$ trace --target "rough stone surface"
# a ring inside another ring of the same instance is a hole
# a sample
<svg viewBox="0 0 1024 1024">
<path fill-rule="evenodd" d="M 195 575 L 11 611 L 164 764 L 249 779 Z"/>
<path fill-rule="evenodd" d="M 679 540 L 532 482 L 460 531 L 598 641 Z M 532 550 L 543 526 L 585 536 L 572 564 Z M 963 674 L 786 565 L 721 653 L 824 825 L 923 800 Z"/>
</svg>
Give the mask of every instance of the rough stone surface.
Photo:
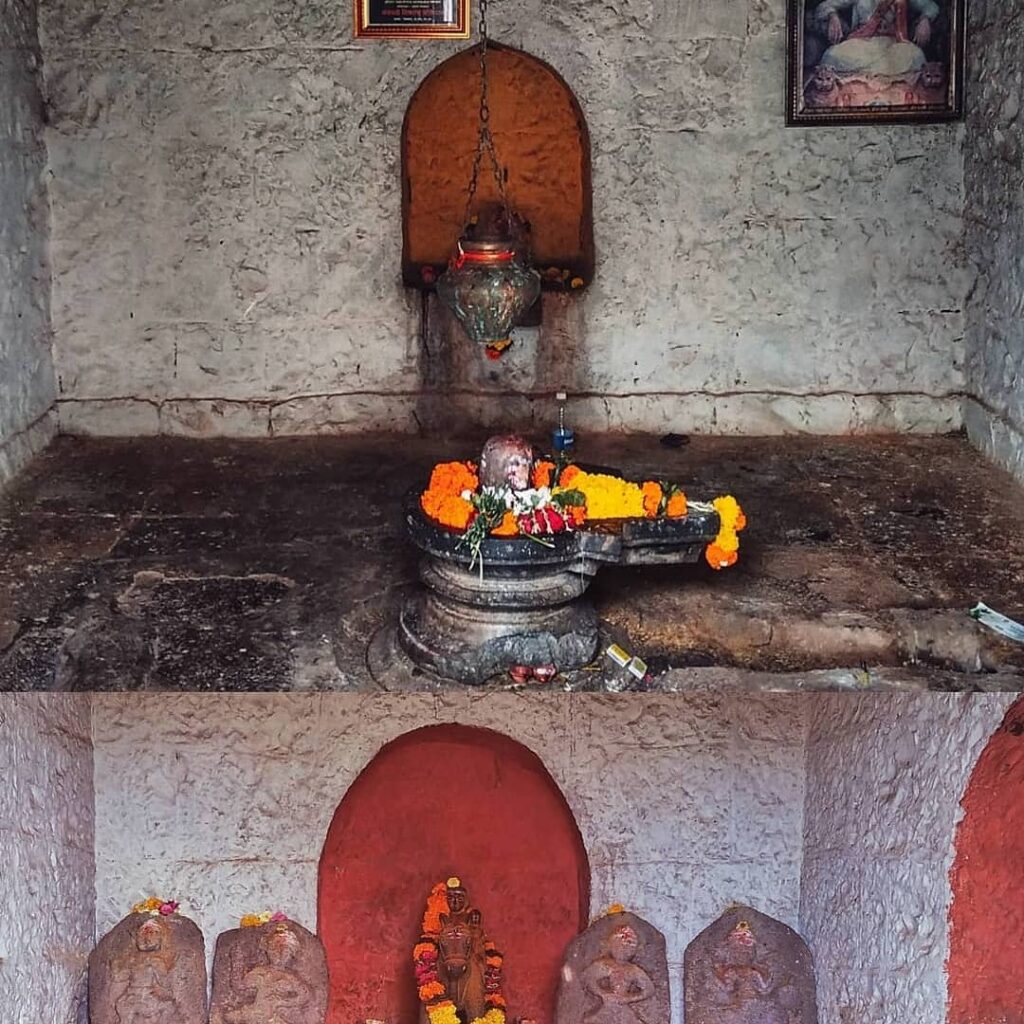
<svg viewBox="0 0 1024 1024">
<path fill-rule="evenodd" d="M 28 695 L 6 695 L 0 702 L 0 915 L 0 1014 L 5 1024 L 77 1024 L 86 993 L 86 960 L 94 940 L 94 795 L 90 715 L 91 699 L 88 695 Z"/>
<path fill-rule="evenodd" d="M 978 756 L 1013 699 L 1006 695 L 912 697 L 832 694 L 811 701 L 806 769 L 805 839 L 801 883 L 801 926 L 814 955 L 822 1021 L 867 1024 L 945 1020 L 950 892 L 949 871 L 953 860 L 955 827 L 960 816 L 959 801 Z"/>
<path fill-rule="evenodd" d="M 1019 12 L 1008 20 L 1005 6 L 990 0 L 971 3 L 969 97 L 964 158 L 965 192 L 964 224 L 967 251 L 977 270 L 977 284 L 965 308 L 967 398 L 964 417 L 971 438 L 990 456 L 1024 481 L 1024 226 L 1024 195 L 1020 186 L 1024 168 L 1024 124 L 1021 113 L 1022 77 L 1019 69 L 1024 58 L 1024 33 Z"/>
<path fill-rule="evenodd" d="M 628 911 L 602 916 L 571 943 L 566 951 L 558 993 L 556 1015 L 557 1024 L 669 1024 L 671 1009 L 664 935 L 647 922 Z"/>
<path fill-rule="evenodd" d="M 706 922 L 732 901 L 752 902 L 796 927 L 802 834 L 806 699 L 798 696 L 489 694 L 380 696 L 342 695 L 206 695 L 98 694 L 93 697 L 97 792 L 97 903 L 99 927 L 106 928 L 122 914 L 125 893 L 188 893 L 187 911 L 208 935 L 236 925 L 239 914 L 254 908 L 285 907 L 297 920 L 315 921 L 319 856 L 335 809 L 361 769 L 384 743 L 420 725 L 454 721 L 499 730 L 536 752 L 564 794 L 581 831 L 591 866 L 591 905 L 595 911 L 621 901 L 665 934 L 673 988 L 680 992 L 682 949 Z"/>
<path fill-rule="evenodd" d="M 224 441 L 155 440 L 130 442 L 60 439 L 0 504 L 0 689 L 378 689 L 366 661 L 372 639 L 396 623 L 403 598 L 416 583 L 416 551 L 404 535 L 403 496 L 438 460 L 479 451 L 478 445 L 387 438 Z M 792 672 L 844 669 L 842 688 L 877 685 L 880 668 L 901 669 L 906 685 L 961 689 L 1024 686 L 1024 649 L 985 630 L 965 614 L 978 598 L 1024 620 L 1024 510 L 1019 487 L 958 438 L 745 440 L 699 438 L 675 451 L 648 437 L 586 436 L 580 443 L 582 461 L 633 468 L 641 478 L 678 480 L 693 499 L 735 493 L 749 514 L 738 566 L 718 574 L 705 565 L 603 568 L 591 590 L 605 636 L 646 659 L 659 688 L 708 685 L 702 674 L 727 667 L 737 685 L 821 687 L 829 675 L 793 679 Z M 600 689 L 600 672 L 585 672 L 552 685 Z M 735 669 L 790 674 L 753 682 Z M 427 689 L 445 685 L 423 673 L 415 681 Z"/>
<path fill-rule="evenodd" d="M 263 1024 L 266 1020 L 284 1024 L 324 1024 L 329 988 L 327 964 L 323 946 L 318 938 L 297 922 L 288 920 L 226 931 L 218 937 L 214 957 L 212 990 L 210 1008 L 210 1024 Z"/>
<path fill-rule="evenodd" d="M 570 416 L 579 427 L 745 433 L 946 430 L 961 423 L 963 301 L 972 283 L 962 252 L 962 127 L 957 125 L 794 131 L 783 128 L 784 4 L 765 0 L 621 0 L 566 5 L 510 0 L 493 10 L 493 35 L 549 62 L 564 76 L 583 105 L 592 139 L 597 278 L 582 298 L 550 298 L 543 328 L 523 330 L 506 361 L 480 364 L 456 384 L 459 414 L 478 423 L 509 427 L 547 419 L 550 394 L 571 391 Z M 325 0 L 111 4 L 104 0 L 42 0 L 53 185 L 54 319 L 63 429 L 71 432 L 257 436 L 397 428 L 445 418 L 423 414 L 436 373 L 419 339 L 419 300 L 400 286 L 399 136 L 406 105 L 419 81 L 459 44 L 353 42 L 349 17 Z"/>
<path fill-rule="evenodd" d="M 47 161 L 43 138 L 43 107 L 38 80 L 41 61 L 37 33 L 36 0 L 0 0 L 0 488 L 49 442 L 56 430 L 56 414 L 52 411 L 56 395 L 52 360 L 49 312 L 48 209 L 43 176 Z"/>
<path fill-rule="evenodd" d="M 88 975 L 89 1024 L 206 1024 L 207 996 L 207 978 L 204 938 L 194 922 L 181 915 L 162 916 L 133 912 L 124 918 L 100 939 L 89 958 Z"/>
<path fill-rule="evenodd" d="M 690 943 L 684 955 L 684 1017 L 687 1024 L 818 1024 L 814 970 L 811 955 L 804 940 L 790 927 L 747 906 L 732 906 Z"/>
</svg>

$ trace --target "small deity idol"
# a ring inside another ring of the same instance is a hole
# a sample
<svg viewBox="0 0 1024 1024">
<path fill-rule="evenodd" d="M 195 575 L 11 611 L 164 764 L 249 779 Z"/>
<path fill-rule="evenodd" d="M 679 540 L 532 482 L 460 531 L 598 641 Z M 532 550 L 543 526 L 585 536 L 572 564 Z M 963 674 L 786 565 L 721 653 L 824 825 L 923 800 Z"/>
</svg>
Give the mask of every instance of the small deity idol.
<svg viewBox="0 0 1024 1024">
<path fill-rule="evenodd" d="M 165 916 L 134 911 L 101 939 L 89 957 L 89 1019 L 92 1024 L 204 1024 L 206 1017 L 206 978 L 202 936 L 194 923 L 176 914 Z"/>
<path fill-rule="evenodd" d="M 501 1024 L 505 1004 L 500 989 L 502 958 L 492 943 L 487 942 L 483 932 L 481 911 L 471 905 L 467 891 L 458 878 L 453 877 L 434 887 L 428 900 L 421 937 L 413 953 L 417 989 L 423 1008 L 422 1020 L 428 1024 L 446 1007 L 453 1007 L 460 1022 L 467 1024 L 487 1017 L 489 1024 Z"/>
<path fill-rule="evenodd" d="M 614 930 L 606 941 L 606 954 L 593 962 L 583 971 L 581 979 L 584 989 L 598 1000 L 598 1004 L 583 1017 L 585 1024 L 646 1024 L 642 1009 L 639 1005 L 651 999 L 655 991 L 654 983 L 645 970 L 634 961 L 639 951 L 639 941 L 636 931 L 628 925 L 622 925 Z"/>
<path fill-rule="evenodd" d="M 617 906 L 596 920 L 569 944 L 564 959 L 556 1007 L 556 1024 L 669 1024 L 670 1015 L 668 975 L 664 936 L 643 919 Z"/>
<path fill-rule="evenodd" d="M 294 965 L 300 949 L 299 939 L 286 924 L 280 924 L 262 938 L 261 944 L 266 961 L 251 968 L 241 978 L 240 992 L 248 1001 L 224 1013 L 225 1024 L 303 1024 L 307 1018 L 303 1012 L 312 999 L 312 988 L 295 972 Z"/>
<path fill-rule="evenodd" d="M 325 952 L 319 940 L 299 924 L 282 916 L 278 919 L 227 931 L 218 938 L 215 949 L 210 1024 L 324 1024 L 329 988 Z"/>
</svg>

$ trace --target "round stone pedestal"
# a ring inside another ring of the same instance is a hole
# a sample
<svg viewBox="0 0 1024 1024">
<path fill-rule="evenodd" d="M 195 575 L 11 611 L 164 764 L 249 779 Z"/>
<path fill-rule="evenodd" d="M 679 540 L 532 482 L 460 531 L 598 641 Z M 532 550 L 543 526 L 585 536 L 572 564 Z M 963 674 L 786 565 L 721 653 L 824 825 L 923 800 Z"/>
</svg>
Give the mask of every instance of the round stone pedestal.
<svg viewBox="0 0 1024 1024">
<path fill-rule="evenodd" d="M 411 597 L 400 612 L 398 637 L 403 648 L 414 661 L 446 677 L 469 683 L 481 683 L 515 665 L 542 666 L 554 665 L 560 672 L 582 667 L 595 657 L 598 644 L 598 620 L 592 605 L 582 598 L 591 576 L 562 565 L 521 566 L 502 564 L 493 567 L 486 563 L 484 576 L 464 565 L 429 554 L 421 561 L 420 576 L 425 588 Z M 580 563 L 579 557 L 571 557 L 570 562 Z"/>
<path fill-rule="evenodd" d="M 720 528 L 717 512 L 696 509 L 680 520 L 627 520 L 590 523 L 582 530 L 545 537 L 543 544 L 524 536 L 485 539 L 481 548 L 482 564 L 470 567 L 471 554 L 458 533 L 434 524 L 421 510 L 417 491 L 410 493 L 406 506 L 406 525 L 410 538 L 424 554 L 419 568 L 422 588 L 410 595 L 401 609 L 397 634 L 402 649 L 418 665 L 446 678 L 477 685 L 516 666 L 553 667 L 561 673 L 584 667 L 597 655 L 599 633 L 597 615 L 584 593 L 602 564 L 642 565 L 695 562 Z"/>
</svg>

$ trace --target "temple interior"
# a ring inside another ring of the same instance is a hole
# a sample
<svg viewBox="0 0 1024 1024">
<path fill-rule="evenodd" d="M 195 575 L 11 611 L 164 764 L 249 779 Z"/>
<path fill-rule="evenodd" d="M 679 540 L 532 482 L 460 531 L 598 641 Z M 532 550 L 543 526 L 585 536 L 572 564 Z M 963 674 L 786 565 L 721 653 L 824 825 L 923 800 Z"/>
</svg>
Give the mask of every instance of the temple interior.
<svg viewBox="0 0 1024 1024">
<path fill-rule="evenodd" d="M 0 1024 L 1024 1024 L 1024 117 L 1021 113 L 1024 0 L 351 0 L 0 0 L 0 921 Z"/>
<path fill-rule="evenodd" d="M 4 796 L 21 795 L 20 829 L 3 837 L 9 860 L 38 872 L 33 879 L 14 877 L 12 903 L 33 912 L 0 914 L 0 970 L 19 985 L 20 1020 L 72 1019 L 84 996 L 83 969 L 91 945 L 147 893 L 173 897 L 202 931 L 211 956 L 217 934 L 255 910 L 280 908 L 323 940 L 331 976 L 330 1021 L 417 1019 L 410 958 L 426 893 L 438 878 L 460 876 L 505 957 L 504 992 L 517 1018 L 551 1021 L 565 944 L 605 909 L 619 903 L 664 935 L 672 1022 L 682 1022 L 684 949 L 731 904 L 746 904 L 800 932 L 813 953 L 821 1021 L 941 1020 L 948 1000 L 956 1020 L 1015 1020 L 1024 896 L 1018 877 L 1024 850 L 1024 703 L 1008 694 L 525 694 L 477 696 L 242 694 L 20 694 L 4 703 L 10 737 Z"/>
</svg>

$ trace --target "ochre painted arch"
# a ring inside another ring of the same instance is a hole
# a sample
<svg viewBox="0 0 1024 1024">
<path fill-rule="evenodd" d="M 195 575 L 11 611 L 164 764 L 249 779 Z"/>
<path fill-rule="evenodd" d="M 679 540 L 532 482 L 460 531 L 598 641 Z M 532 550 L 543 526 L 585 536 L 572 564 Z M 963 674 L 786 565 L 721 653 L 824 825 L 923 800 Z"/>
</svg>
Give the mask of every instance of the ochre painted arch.
<svg viewBox="0 0 1024 1024">
<path fill-rule="evenodd" d="M 522 50 L 490 43 L 488 57 L 490 121 L 499 159 L 506 172 L 510 206 L 530 223 L 534 261 L 540 268 L 562 268 L 589 285 L 594 268 L 590 139 L 582 108 L 569 86 L 551 66 Z M 479 49 L 477 45 L 446 60 L 425 77 L 409 102 L 402 131 L 403 233 L 403 272 L 407 284 L 420 285 L 422 267 L 442 268 L 447 261 L 464 226 L 465 204 L 477 139 L 480 85 Z M 500 196 L 486 155 L 481 166 L 475 205 L 497 202 Z"/>
<path fill-rule="evenodd" d="M 962 800 L 963 817 L 957 831 L 955 859 L 951 873 L 950 952 L 947 968 L 949 997 L 948 1024 L 1024 1024 L 1024 698 L 1014 703 L 977 762 Z"/>
<path fill-rule="evenodd" d="M 453 724 L 428 727 L 404 735 L 382 748 L 349 789 L 334 815 L 322 852 L 319 871 L 318 930 L 326 948 L 331 978 L 330 1024 L 359 1024 L 369 1018 L 396 1024 L 416 1024 L 418 1013 L 411 958 L 429 889 L 437 882 L 458 874 L 482 913 L 485 930 L 505 953 L 505 993 L 511 1017 L 552 1020 L 559 968 L 566 944 L 588 923 L 590 869 L 580 833 L 565 799 L 535 753 L 500 733 Z"/>
</svg>

